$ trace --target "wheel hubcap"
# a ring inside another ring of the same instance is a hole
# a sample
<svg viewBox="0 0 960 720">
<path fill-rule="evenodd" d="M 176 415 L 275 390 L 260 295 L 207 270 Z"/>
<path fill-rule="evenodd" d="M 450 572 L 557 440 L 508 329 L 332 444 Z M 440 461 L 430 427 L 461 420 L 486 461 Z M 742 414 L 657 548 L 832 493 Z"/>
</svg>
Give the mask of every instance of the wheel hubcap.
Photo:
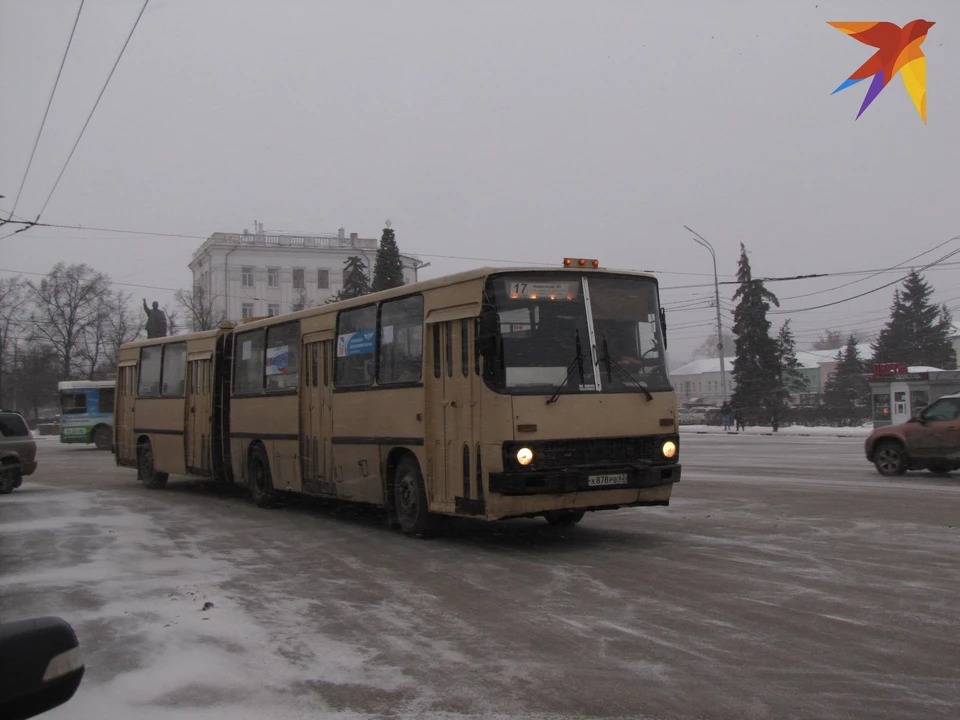
<svg viewBox="0 0 960 720">
<path fill-rule="evenodd" d="M 414 479 L 410 474 L 406 474 L 399 480 L 398 485 L 399 494 L 398 501 L 399 509 L 401 509 L 405 515 L 411 515 L 415 514 L 417 502 Z"/>
<path fill-rule="evenodd" d="M 879 463 L 882 468 L 886 470 L 895 470 L 899 465 L 899 453 L 894 450 L 888 449 L 882 449 L 879 454 Z"/>
</svg>

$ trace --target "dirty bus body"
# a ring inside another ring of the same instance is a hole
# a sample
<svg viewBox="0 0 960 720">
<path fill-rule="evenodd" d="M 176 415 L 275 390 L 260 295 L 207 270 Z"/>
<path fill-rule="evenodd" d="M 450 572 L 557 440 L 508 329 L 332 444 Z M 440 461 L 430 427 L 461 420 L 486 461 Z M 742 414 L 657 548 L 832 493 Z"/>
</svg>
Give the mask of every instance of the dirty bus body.
<svg viewBox="0 0 960 720">
<path fill-rule="evenodd" d="M 570 267 L 556 270 L 476 270 L 282 316 L 248 322 L 229 330 L 126 345 L 121 363 L 135 361 L 151 347 L 187 337 L 186 345 L 208 343 L 219 382 L 219 426 L 213 412 L 206 431 L 223 466 L 211 474 L 245 484 L 257 505 L 270 506 L 279 491 L 384 505 L 405 532 L 422 533 L 437 513 L 490 520 L 542 515 L 555 525 L 577 522 L 585 511 L 667 503 L 680 474 L 675 395 L 666 374 L 663 333 L 655 278 L 647 275 Z M 165 408 L 163 399 L 136 398 L 135 443 L 154 442 L 157 472 L 198 474 L 184 462 L 199 437 L 183 434 L 190 388 L 186 398 Z"/>
<path fill-rule="evenodd" d="M 228 333 L 223 329 L 129 343 L 121 346 L 118 356 L 114 436 L 114 451 L 117 465 L 137 468 L 139 478 L 147 487 L 156 488 L 165 486 L 169 474 L 231 479 L 223 428 L 228 419 L 223 396 L 229 356 L 224 347 Z"/>
</svg>

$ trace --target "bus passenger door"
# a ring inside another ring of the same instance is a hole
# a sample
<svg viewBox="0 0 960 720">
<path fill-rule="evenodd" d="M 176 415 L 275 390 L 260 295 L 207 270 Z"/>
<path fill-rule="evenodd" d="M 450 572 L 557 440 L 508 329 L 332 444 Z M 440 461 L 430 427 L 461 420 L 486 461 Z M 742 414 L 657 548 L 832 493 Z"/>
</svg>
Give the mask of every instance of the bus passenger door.
<svg viewBox="0 0 960 720">
<path fill-rule="evenodd" d="M 137 391 L 137 371 L 136 360 L 122 361 L 118 370 L 117 391 L 115 398 L 116 405 L 114 423 L 114 439 L 116 458 L 118 462 L 127 463 L 136 463 L 134 428 L 134 421 L 135 403 Z"/>
<path fill-rule="evenodd" d="M 335 494 L 335 488 L 332 482 L 327 482 L 326 461 L 330 430 L 326 427 L 330 419 L 328 394 L 332 369 L 329 356 L 331 342 L 319 340 L 319 335 L 304 336 L 300 400 L 300 468 L 303 491 L 310 493 Z"/>
<path fill-rule="evenodd" d="M 212 426 L 212 356 L 211 358 L 189 359 L 188 363 L 186 424 L 185 450 L 187 471 L 192 474 L 207 474 L 212 472 L 211 456 Z"/>
<path fill-rule="evenodd" d="M 434 322 L 427 325 L 427 335 L 425 339 L 425 350 L 426 360 L 424 366 L 425 404 L 424 443 L 426 466 L 423 470 L 428 499 L 431 504 L 443 504 L 447 502 L 445 436 L 446 419 L 445 414 L 445 394 L 444 341 L 448 323 Z"/>
<path fill-rule="evenodd" d="M 476 430 L 479 426 L 478 418 L 473 417 L 479 409 L 474 400 L 473 343 L 473 319 L 465 318 L 449 321 L 443 324 L 443 385 L 445 493 L 446 501 L 454 504 L 456 512 L 463 514 L 478 514 L 476 490 L 473 483 L 474 449 L 478 441 Z"/>
</svg>

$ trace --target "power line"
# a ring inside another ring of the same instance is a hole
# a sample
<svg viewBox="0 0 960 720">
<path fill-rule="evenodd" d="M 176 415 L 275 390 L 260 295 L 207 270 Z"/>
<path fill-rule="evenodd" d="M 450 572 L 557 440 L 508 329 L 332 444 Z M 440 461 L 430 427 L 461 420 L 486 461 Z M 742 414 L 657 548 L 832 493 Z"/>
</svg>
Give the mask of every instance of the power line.
<svg viewBox="0 0 960 720">
<path fill-rule="evenodd" d="M 855 280 L 827 289 L 778 299 L 785 300 L 796 299 L 831 292 L 872 278 L 885 272 L 891 271 L 901 267 L 905 264 L 912 261 L 960 238 L 960 234 L 951 238 L 939 244 L 932 248 L 901 262 L 896 265 Z"/>
<path fill-rule="evenodd" d="M 84 0 L 81 0 L 70 34 L 67 45 L 54 82 L 32 150 L 8 220 L 13 217 L 34 158 L 57 87 L 70 49 L 84 3 Z"/>
<path fill-rule="evenodd" d="M 47 205 L 52 197 L 69 163 L 72 158 L 87 127 L 110 81 L 149 2 L 149 0 L 144 0 L 144 3 L 135 21 L 97 98 L 80 132 L 74 145 L 49 194 L 41 207 L 35 222 L 38 222 Z"/>
<path fill-rule="evenodd" d="M 806 308 L 786 310 L 770 311 L 770 314 L 791 314 L 810 311 L 845 303 L 873 293 L 901 282 L 907 278 L 913 271 L 912 269 L 911 272 L 891 282 L 856 295 L 843 299 L 817 306 Z M 924 270 L 937 264 L 948 258 L 960 253 L 960 248 L 943 256 L 939 259 L 919 269 Z"/>
</svg>

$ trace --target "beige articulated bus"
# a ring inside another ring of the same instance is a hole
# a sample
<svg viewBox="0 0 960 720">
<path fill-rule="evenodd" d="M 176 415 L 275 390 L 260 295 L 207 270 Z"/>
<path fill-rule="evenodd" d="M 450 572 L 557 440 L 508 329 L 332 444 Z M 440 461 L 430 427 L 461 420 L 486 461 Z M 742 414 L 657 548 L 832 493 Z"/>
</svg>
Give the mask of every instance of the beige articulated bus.
<svg viewBox="0 0 960 720">
<path fill-rule="evenodd" d="M 587 511 L 668 504 L 673 484 L 680 479 L 676 398 L 665 369 L 665 323 L 655 278 L 647 274 L 604 271 L 595 260 L 568 260 L 559 269 L 480 269 L 324 306 L 211 331 L 129 343 L 120 350 L 114 439 L 117 464 L 135 467 L 146 487 L 164 487 L 169 474 L 203 476 L 246 485 L 255 504 L 267 507 L 283 492 L 383 505 L 392 521 L 409 534 L 423 533 L 437 514 L 490 519 L 543 516 L 552 524 L 573 524 Z"/>
</svg>

